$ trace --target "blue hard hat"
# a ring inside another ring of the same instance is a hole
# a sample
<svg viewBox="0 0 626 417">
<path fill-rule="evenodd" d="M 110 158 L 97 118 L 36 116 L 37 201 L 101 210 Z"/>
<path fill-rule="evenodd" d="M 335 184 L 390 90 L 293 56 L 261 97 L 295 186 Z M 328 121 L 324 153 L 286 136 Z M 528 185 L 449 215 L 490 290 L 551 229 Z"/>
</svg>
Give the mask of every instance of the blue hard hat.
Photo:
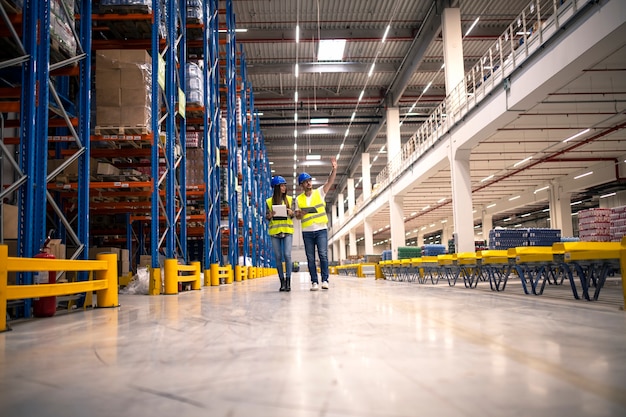
<svg viewBox="0 0 626 417">
<path fill-rule="evenodd" d="M 281 176 L 274 176 L 271 181 L 271 186 L 274 187 L 281 184 L 286 184 L 286 180 Z"/>
<path fill-rule="evenodd" d="M 303 184 L 301 183 L 307 180 L 312 179 L 312 178 L 308 173 L 304 172 L 298 176 L 298 184 Z"/>
</svg>

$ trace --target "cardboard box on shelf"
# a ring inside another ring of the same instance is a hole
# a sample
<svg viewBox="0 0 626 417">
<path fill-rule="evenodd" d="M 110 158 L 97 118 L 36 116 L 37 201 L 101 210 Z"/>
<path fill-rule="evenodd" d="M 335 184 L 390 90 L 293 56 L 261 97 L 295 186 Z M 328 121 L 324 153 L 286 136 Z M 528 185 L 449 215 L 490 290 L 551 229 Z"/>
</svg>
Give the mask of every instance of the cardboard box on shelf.
<svg viewBox="0 0 626 417">
<path fill-rule="evenodd" d="M 151 95 L 149 90 L 143 87 L 137 88 L 128 87 L 122 89 L 121 98 L 120 102 L 122 107 L 135 106 L 140 106 L 149 107 L 151 102 Z"/>
<path fill-rule="evenodd" d="M 119 169 L 114 166 L 111 164 L 102 162 L 98 162 L 97 169 L 97 174 L 100 175 L 119 175 Z"/>
<path fill-rule="evenodd" d="M 18 231 L 18 225 L 19 221 L 18 216 L 18 207 L 13 205 L 5 204 L 2 205 L 3 237 L 5 239 L 17 239 Z"/>
<path fill-rule="evenodd" d="M 119 126 L 121 118 L 121 112 L 122 108 L 118 106 L 102 106 L 98 105 L 96 108 L 96 122 L 98 126 Z"/>
<path fill-rule="evenodd" d="M 120 125 L 127 127 L 141 126 L 150 127 L 151 119 L 151 109 L 148 107 L 139 106 L 135 107 L 123 107 L 121 113 Z"/>
</svg>

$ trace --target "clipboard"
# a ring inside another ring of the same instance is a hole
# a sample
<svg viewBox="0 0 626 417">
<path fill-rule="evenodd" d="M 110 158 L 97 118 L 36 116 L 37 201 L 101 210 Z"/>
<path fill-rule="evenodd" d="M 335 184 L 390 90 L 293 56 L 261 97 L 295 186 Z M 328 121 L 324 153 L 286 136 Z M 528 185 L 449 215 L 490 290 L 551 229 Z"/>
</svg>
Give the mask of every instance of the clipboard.
<svg viewBox="0 0 626 417">
<path fill-rule="evenodd" d="M 308 214 L 313 214 L 317 213 L 317 209 L 314 207 L 304 207 L 306 208 L 301 208 L 301 211 Z"/>
<path fill-rule="evenodd" d="M 287 213 L 287 209 L 286 205 L 274 205 L 273 204 L 272 209 L 274 212 L 273 218 L 277 220 L 284 220 L 288 218 Z"/>
</svg>

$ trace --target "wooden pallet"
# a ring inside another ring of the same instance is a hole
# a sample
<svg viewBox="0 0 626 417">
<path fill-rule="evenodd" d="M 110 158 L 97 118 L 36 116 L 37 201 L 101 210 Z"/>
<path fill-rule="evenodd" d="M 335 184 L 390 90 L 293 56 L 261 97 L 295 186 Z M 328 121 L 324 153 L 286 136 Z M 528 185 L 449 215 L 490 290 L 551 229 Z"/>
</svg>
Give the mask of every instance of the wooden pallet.
<svg viewBox="0 0 626 417">
<path fill-rule="evenodd" d="M 151 133 L 151 127 L 144 125 L 138 125 L 136 126 L 95 126 L 94 131 L 94 135 L 143 135 Z"/>
</svg>

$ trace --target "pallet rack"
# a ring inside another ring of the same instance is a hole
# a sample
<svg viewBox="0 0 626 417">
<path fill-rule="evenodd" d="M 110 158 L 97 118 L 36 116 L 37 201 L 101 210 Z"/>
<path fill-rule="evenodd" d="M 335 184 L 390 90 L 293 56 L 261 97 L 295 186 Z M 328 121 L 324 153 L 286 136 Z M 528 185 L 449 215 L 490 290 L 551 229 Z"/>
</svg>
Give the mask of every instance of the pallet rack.
<svg viewBox="0 0 626 417">
<path fill-rule="evenodd" d="M 165 2 L 152 0 L 140 7 L 102 6 L 103 2 L 83 0 L 24 0 L 22 9 L 11 7 L 13 0 L 0 0 L 1 17 L 7 28 L 0 26 L 0 40 L 15 46 L 14 56 L 0 55 L 0 71 L 18 73 L 14 87 L 1 86 L 0 109 L 2 116 L 2 156 L 15 169 L 14 182 L 2 189 L 2 201 L 14 198 L 19 208 L 19 256 L 32 256 L 37 253 L 52 223 L 72 251 L 71 258 L 89 259 L 88 247 L 97 242 L 129 248 L 129 262 L 134 265 L 141 254 L 148 254 L 152 269 L 158 268 L 162 257 L 190 261 L 188 243 L 193 238 L 203 237 L 202 260 L 205 271 L 213 264 L 238 264 L 240 255 L 254 266 L 268 266 L 271 258 L 263 213 L 270 173 L 250 84 L 245 81 L 245 57 L 236 53 L 235 24 L 232 0 L 223 1 L 225 14 L 218 0 L 201 0 L 203 22 L 186 22 L 186 1 Z M 93 88 L 95 53 L 113 49 L 139 49 L 149 52 L 152 67 L 150 120 L 145 126 L 98 125 L 92 113 Z M 64 57 L 58 44 L 50 41 L 50 5 L 63 6 L 63 13 L 76 19 L 71 27 L 77 46 L 77 54 Z M 200 132 L 204 163 L 203 184 L 187 185 L 186 129 L 192 126 Z M 185 68 L 192 51 L 203 61 L 203 103 L 187 104 L 185 96 Z M 227 179 L 228 245 L 223 248 L 220 226 L 220 178 Z M 116 176 L 93 176 L 94 164 L 106 162 L 124 170 L 141 167 L 147 172 Z M 220 170 L 219 134 L 222 111 L 226 115 L 229 145 L 225 157 L 227 165 Z M 219 20 L 225 17 L 228 39 L 224 61 L 220 61 Z M 220 68 L 223 64 L 226 71 L 226 110 L 220 107 Z M 63 163 L 47 174 L 47 161 L 64 158 Z M 242 103 L 241 121 L 237 121 L 237 97 Z M 14 137 L 5 137 L 8 128 L 20 129 Z M 238 176 L 237 151 L 241 153 L 242 171 Z M 66 169 L 77 166 L 71 178 L 64 175 Z M 187 205 L 192 200 L 197 211 L 191 212 Z M 49 137 L 48 141 L 37 141 L 38 137 Z M 15 161 L 11 157 L 12 152 L 20 156 Z M 101 228 L 94 220 L 103 220 Z"/>
</svg>

